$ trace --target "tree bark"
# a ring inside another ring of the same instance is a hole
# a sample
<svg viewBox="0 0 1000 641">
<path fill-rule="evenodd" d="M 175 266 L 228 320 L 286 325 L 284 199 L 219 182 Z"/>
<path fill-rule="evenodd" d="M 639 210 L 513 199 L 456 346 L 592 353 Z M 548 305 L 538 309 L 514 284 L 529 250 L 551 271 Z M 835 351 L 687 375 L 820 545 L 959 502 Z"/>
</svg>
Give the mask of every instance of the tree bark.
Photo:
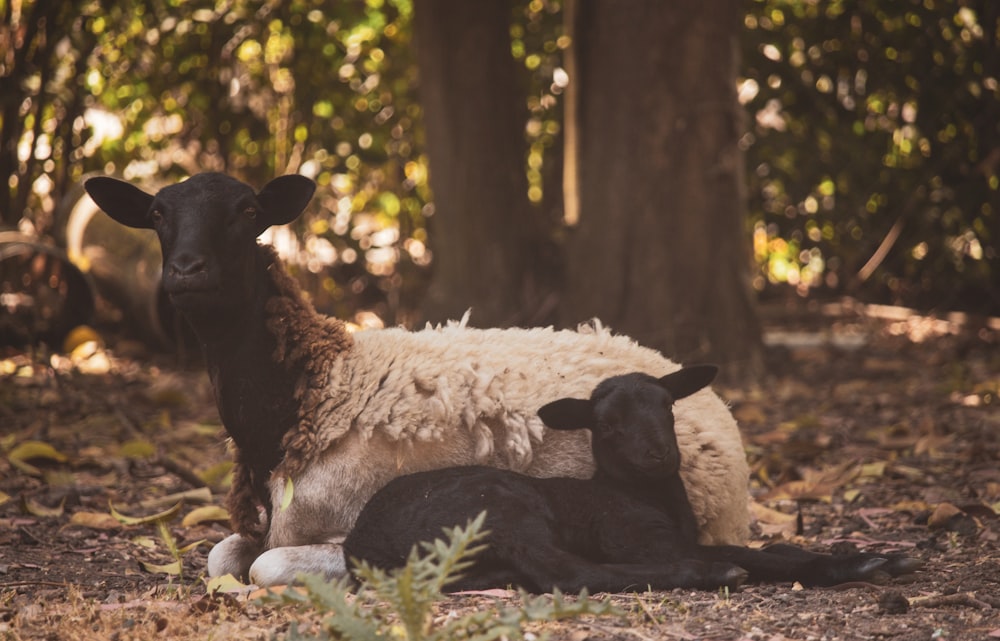
<svg viewBox="0 0 1000 641">
<path fill-rule="evenodd" d="M 524 126 L 527 111 L 511 54 L 509 29 L 512 6 L 508 0 L 416 0 L 414 8 L 414 29 L 420 80 L 419 92 L 423 109 L 435 213 L 428 223 L 434 256 L 432 281 L 422 306 L 425 319 L 435 322 L 458 317 L 472 307 L 471 323 L 482 326 L 502 326 L 525 322 L 527 288 L 531 287 L 530 264 L 534 224 L 526 191 Z"/>
<path fill-rule="evenodd" d="M 722 364 L 734 380 L 758 374 L 762 366 L 760 331 L 750 284 L 749 234 L 745 224 L 742 155 L 738 147 L 742 115 L 735 96 L 741 5 L 735 0 L 635 0 L 625 3 L 608 0 L 588 0 L 575 5 L 573 48 L 577 71 L 575 94 L 578 122 L 566 124 L 577 129 L 579 224 L 571 232 L 567 249 L 567 288 L 560 307 L 560 320 L 567 325 L 596 316 L 616 330 L 681 361 L 711 360 Z"/>
</svg>

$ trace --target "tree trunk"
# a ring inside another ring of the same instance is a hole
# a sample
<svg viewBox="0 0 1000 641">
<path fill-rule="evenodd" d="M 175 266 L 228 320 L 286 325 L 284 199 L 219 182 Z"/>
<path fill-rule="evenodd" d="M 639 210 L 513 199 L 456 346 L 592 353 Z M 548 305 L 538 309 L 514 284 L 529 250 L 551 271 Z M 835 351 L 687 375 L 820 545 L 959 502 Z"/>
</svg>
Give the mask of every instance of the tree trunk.
<svg viewBox="0 0 1000 641">
<path fill-rule="evenodd" d="M 524 126 L 527 112 L 510 47 L 511 3 L 505 0 L 416 0 L 414 8 L 414 29 L 432 187 L 436 212 L 428 222 L 434 255 L 432 283 L 423 303 L 424 318 L 433 322 L 459 317 L 472 307 L 471 323 L 481 326 L 524 323 L 526 288 L 530 286 L 529 258 L 534 225 L 526 190 Z"/>
<path fill-rule="evenodd" d="M 567 325 L 596 316 L 616 330 L 682 361 L 711 360 L 725 365 L 734 380 L 759 373 L 761 366 L 760 332 L 750 285 L 749 237 L 745 223 L 742 155 L 738 148 L 741 114 L 735 94 L 740 3 L 735 0 L 635 0 L 625 3 L 608 0 L 591 0 L 575 5 L 573 45 L 577 70 L 575 97 L 577 138 L 579 224 L 571 232 L 567 249 L 567 290 L 561 304 L 560 319 Z"/>
</svg>

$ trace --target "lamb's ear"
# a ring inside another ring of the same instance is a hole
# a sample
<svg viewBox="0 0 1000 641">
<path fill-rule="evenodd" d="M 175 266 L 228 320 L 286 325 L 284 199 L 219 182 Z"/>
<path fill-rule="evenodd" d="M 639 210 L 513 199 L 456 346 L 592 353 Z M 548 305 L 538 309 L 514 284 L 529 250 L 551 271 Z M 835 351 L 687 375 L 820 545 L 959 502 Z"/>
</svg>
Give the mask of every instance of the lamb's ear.
<svg viewBox="0 0 1000 641">
<path fill-rule="evenodd" d="M 131 184 L 111 177 L 100 176 L 91 178 L 85 181 L 84 188 L 97 205 L 114 220 L 128 227 L 153 229 L 152 221 L 147 217 L 154 197 Z"/>
<path fill-rule="evenodd" d="M 671 393 L 675 401 L 686 397 L 709 385 L 714 379 L 718 372 L 718 366 L 705 364 L 689 366 L 678 371 L 664 376 L 659 379 L 659 384 Z"/>
<path fill-rule="evenodd" d="M 310 179 L 300 175 L 287 175 L 275 178 L 266 184 L 257 195 L 257 199 L 264 210 L 257 215 L 258 227 L 258 233 L 262 232 L 270 226 L 286 224 L 296 219 L 306 207 L 314 194 L 317 185 Z"/>
<path fill-rule="evenodd" d="M 551 429 L 562 430 L 592 429 L 595 423 L 593 403 L 589 400 L 572 398 L 563 398 L 551 402 L 540 408 L 537 413 L 545 425 Z"/>
</svg>

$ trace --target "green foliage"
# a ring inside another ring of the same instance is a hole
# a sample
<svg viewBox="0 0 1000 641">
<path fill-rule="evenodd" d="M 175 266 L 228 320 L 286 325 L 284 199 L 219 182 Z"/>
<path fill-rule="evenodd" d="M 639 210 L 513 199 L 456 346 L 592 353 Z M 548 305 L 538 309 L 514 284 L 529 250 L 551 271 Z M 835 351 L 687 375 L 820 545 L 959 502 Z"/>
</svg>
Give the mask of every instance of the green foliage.
<svg viewBox="0 0 1000 641">
<path fill-rule="evenodd" d="M 435 617 L 435 605 L 442 597 L 442 589 L 472 563 L 471 558 L 482 549 L 484 511 L 464 529 L 459 527 L 445 533 L 449 541 L 439 540 L 422 544 L 423 554 L 415 547 L 404 567 L 387 572 L 362 564 L 356 569 L 361 585 L 356 595 L 351 593 L 348 578 L 332 582 L 320 576 L 310 575 L 300 577 L 304 590 L 287 590 L 264 600 L 315 610 L 322 615 L 319 632 L 314 635 L 303 634 L 293 622 L 288 634 L 289 641 L 322 640 L 371 641 L 390 638 L 410 641 L 524 639 L 523 626 L 528 623 L 561 620 L 586 614 L 601 615 L 617 613 L 609 602 L 591 600 L 585 592 L 573 600 L 567 600 L 557 591 L 551 596 L 530 597 L 522 593 L 520 607 L 478 609 L 460 616 Z"/>
<path fill-rule="evenodd" d="M 420 109 L 414 99 L 416 76 L 410 40 L 411 0 L 294 1 L 242 0 L 220 4 L 207 0 L 150 0 L 50 2 L 40 0 L 0 1 L 0 40 L 15 47 L 0 58 L 0 174 L 12 176 L 9 191 L 0 190 L 0 214 L 7 225 L 22 224 L 59 237 L 64 215 L 58 203 L 89 172 L 112 173 L 156 187 L 200 171 L 223 170 L 258 186 L 277 174 L 299 172 L 315 178 L 320 186 L 314 203 L 295 229 L 299 243 L 285 243 L 291 263 L 298 265 L 318 306 L 348 318 L 361 306 L 394 323 L 399 298 L 409 296 L 400 273 L 407 272 L 413 290 L 420 288 L 420 268 L 429 263 L 423 217 L 430 198 L 425 157 L 421 154 Z"/>
<path fill-rule="evenodd" d="M 0 190 L 0 223 L 58 237 L 65 213 L 62 203 L 87 173 L 100 172 L 160 184 L 203 170 L 223 170 L 258 185 L 278 173 L 299 172 L 316 178 L 321 189 L 285 249 L 320 309 L 351 319 L 359 309 L 371 311 L 389 324 L 404 322 L 423 286 L 430 255 L 425 217 L 433 212 L 411 40 L 412 0 L 236 0 L 221 4 L 208 0 L 74 0 L 70 2 L 0 0 L 0 168 L 7 186 Z M 820 288 L 920 306 L 966 307 L 996 313 L 1000 305 L 1000 10 L 994 0 L 747 0 L 740 91 L 749 119 L 741 144 L 747 152 L 750 216 L 760 291 L 772 283 L 791 283 L 804 294 Z M 511 3 L 511 55 L 523 64 L 529 198 L 552 221 L 561 218 L 562 127 L 568 36 L 562 0 L 520 0 Z"/>
<path fill-rule="evenodd" d="M 836 2 L 821 0 L 753 0 L 745 17 L 743 80 L 740 93 L 753 121 L 742 142 L 747 150 L 752 225 L 755 229 L 755 253 L 764 270 L 757 286 L 763 288 L 766 280 L 792 283 L 803 291 L 823 286 L 919 306 L 963 307 L 996 312 L 1000 307 L 996 285 L 1000 279 L 1000 53 L 1000 12 L 992 1 L 923 0 Z"/>
<path fill-rule="evenodd" d="M 172 507 L 162 512 L 147 516 L 139 517 L 126 516 L 115 509 L 114 505 L 109 502 L 110 515 L 123 525 L 128 526 L 155 524 L 160 539 L 173 561 L 164 565 L 145 562 L 140 563 L 143 568 L 149 572 L 166 574 L 172 577 L 176 575 L 179 580 L 183 580 L 183 556 L 205 542 L 204 538 L 182 547 L 178 545 L 169 525 L 179 515 L 183 502 L 178 502 Z"/>
</svg>

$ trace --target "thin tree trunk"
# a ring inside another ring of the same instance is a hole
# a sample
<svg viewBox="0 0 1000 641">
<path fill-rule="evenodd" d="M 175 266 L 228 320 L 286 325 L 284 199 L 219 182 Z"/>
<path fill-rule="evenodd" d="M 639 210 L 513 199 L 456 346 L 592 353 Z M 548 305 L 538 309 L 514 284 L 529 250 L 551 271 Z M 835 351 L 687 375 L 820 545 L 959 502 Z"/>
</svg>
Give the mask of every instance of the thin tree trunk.
<svg viewBox="0 0 1000 641">
<path fill-rule="evenodd" d="M 578 70 L 576 92 L 578 147 L 580 221 L 568 242 L 568 285 L 561 309 L 561 321 L 568 325 L 596 315 L 617 330 L 683 361 L 710 359 L 725 364 L 731 377 L 757 374 L 761 366 L 760 331 L 749 281 L 750 264 L 743 189 L 743 159 L 738 147 L 741 114 L 735 96 L 740 5 L 736 0 L 633 0 L 626 3 L 602 0 L 577 3 L 573 46 Z"/>
</svg>

